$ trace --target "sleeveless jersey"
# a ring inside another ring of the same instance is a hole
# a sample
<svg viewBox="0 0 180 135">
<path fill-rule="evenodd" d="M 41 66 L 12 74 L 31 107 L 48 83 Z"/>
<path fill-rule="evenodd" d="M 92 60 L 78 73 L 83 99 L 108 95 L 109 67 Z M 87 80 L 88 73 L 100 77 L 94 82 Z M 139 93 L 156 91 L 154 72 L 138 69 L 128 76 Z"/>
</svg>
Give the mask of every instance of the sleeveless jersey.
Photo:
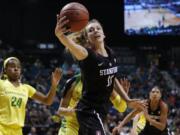
<svg viewBox="0 0 180 135">
<path fill-rule="evenodd" d="M 105 115 L 106 115 L 108 111 L 110 103 L 109 101 L 110 95 L 112 92 L 114 83 L 114 79 L 118 70 L 117 64 L 117 60 L 112 52 L 113 51 L 106 47 L 107 52 L 109 57 L 105 57 L 96 53 L 92 50 L 91 49 L 87 49 L 88 53 L 88 57 L 85 59 L 79 62 L 80 67 L 81 69 L 83 85 L 82 98 L 81 98 L 77 107 L 78 109 L 83 110 L 85 109 L 87 112 L 90 108 L 90 110 L 94 110 L 99 113 Z"/>
<path fill-rule="evenodd" d="M 168 132 L 167 127 L 162 131 L 151 125 L 150 124 L 148 121 L 146 121 L 146 125 L 144 129 L 140 134 L 141 135 L 168 135 Z M 158 108 L 154 111 L 152 110 L 151 109 L 149 106 L 148 110 L 148 114 L 151 115 L 152 118 L 158 121 L 159 121 L 161 112 L 161 108 L 160 110 L 161 103 L 164 101 L 160 101 L 159 104 Z M 149 105 L 150 107 L 150 102 Z"/>
<path fill-rule="evenodd" d="M 74 108 L 77 104 L 80 98 L 81 98 L 82 88 L 81 76 L 79 75 L 76 76 L 72 78 L 67 81 L 65 86 L 64 87 L 62 92 L 63 96 L 64 97 L 70 88 L 71 88 L 73 83 L 76 83 L 73 86 L 74 86 L 71 99 L 70 99 L 68 108 Z M 59 131 L 59 134 L 66 135 L 70 132 L 77 133 L 75 132 L 79 132 L 78 131 L 79 126 L 76 116 L 75 112 L 72 116 L 65 116 L 63 120 L 62 119 L 61 127 Z"/>
</svg>

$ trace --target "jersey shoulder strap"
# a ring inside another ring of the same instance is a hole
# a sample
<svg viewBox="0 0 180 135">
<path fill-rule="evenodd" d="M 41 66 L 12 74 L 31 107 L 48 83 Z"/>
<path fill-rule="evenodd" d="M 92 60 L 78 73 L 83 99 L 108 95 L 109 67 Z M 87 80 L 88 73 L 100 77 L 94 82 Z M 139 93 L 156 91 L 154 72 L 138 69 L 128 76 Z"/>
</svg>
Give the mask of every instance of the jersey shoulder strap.
<svg viewBox="0 0 180 135">
<path fill-rule="evenodd" d="M 61 97 L 65 97 L 67 93 L 70 89 L 72 86 L 72 85 L 74 82 L 77 83 L 81 80 L 81 74 L 78 74 L 76 75 L 71 78 L 67 80 L 64 86 L 61 91 Z"/>
</svg>

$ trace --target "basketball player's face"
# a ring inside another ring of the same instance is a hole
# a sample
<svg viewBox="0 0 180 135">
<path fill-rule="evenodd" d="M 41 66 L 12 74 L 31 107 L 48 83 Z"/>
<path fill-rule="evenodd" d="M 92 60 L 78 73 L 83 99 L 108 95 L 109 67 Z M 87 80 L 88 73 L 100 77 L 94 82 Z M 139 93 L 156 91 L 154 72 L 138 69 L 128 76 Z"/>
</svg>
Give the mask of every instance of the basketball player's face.
<svg viewBox="0 0 180 135">
<path fill-rule="evenodd" d="M 7 64 L 5 69 L 5 73 L 6 73 L 9 79 L 15 81 L 20 79 L 21 71 L 21 69 L 20 62 L 14 59 L 10 60 L 9 60 Z"/>
<path fill-rule="evenodd" d="M 160 100 L 161 97 L 161 93 L 159 89 L 155 87 L 151 90 L 150 95 L 150 99 L 153 100 Z"/>
<path fill-rule="evenodd" d="M 99 43 L 104 42 L 104 38 L 105 38 L 103 30 L 101 26 L 98 22 L 94 22 L 89 24 L 88 25 L 86 28 L 87 36 L 88 40 L 91 44 L 95 44 L 101 42 Z"/>
</svg>

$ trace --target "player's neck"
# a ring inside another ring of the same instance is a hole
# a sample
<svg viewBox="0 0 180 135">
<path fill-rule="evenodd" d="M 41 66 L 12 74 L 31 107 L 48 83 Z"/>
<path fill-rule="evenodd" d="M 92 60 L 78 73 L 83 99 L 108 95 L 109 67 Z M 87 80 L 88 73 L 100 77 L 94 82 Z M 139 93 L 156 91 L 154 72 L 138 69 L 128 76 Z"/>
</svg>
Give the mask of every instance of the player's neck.
<svg viewBox="0 0 180 135">
<path fill-rule="evenodd" d="M 150 102 L 150 106 L 151 110 L 155 111 L 158 107 L 159 103 L 159 101 L 155 100 Z"/>
<path fill-rule="evenodd" d="M 9 78 L 9 80 L 12 84 L 13 86 L 18 87 L 20 85 L 20 81 L 18 80 L 10 80 Z"/>
<path fill-rule="evenodd" d="M 104 46 L 104 43 L 100 43 L 102 44 L 99 44 L 95 46 L 96 48 L 96 52 L 101 55 L 105 57 L 108 57 L 108 54 Z"/>
</svg>

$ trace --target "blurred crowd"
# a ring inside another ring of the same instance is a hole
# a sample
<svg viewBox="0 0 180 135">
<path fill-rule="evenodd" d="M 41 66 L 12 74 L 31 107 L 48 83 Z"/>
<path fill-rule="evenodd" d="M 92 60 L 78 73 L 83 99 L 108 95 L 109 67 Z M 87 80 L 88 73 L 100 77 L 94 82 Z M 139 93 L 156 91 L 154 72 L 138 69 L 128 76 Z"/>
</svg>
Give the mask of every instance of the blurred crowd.
<svg viewBox="0 0 180 135">
<path fill-rule="evenodd" d="M 24 135 L 57 135 L 60 126 L 60 122 L 54 122 L 52 117 L 55 113 L 58 108 L 61 95 L 61 90 L 66 80 L 74 75 L 79 73 L 80 71 L 77 64 L 68 53 L 64 53 L 64 61 L 62 65 L 59 61 L 60 58 L 47 59 L 49 62 L 45 64 L 41 59 L 35 58 L 33 60 L 27 59 L 25 60 L 21 58 L 23 69 L 24 76 L 22 78 L 22 82 L 27 82 L 33 86 L 38 90 L 46 94 L 50 85 L 50 77 L 51 73 L 56 66 L 62 67 L 63 71 L 63 77 L 61 81 L 58 89 L 56 98 L 54 99 L 54 103 L 50 106 L 46 106 L 35 102 L 29 101 L 26 111 L 26 120 L 24 130 Z M 180 91 L 179 87 L 180 81 L 180 69 L 176 65 L 175 61 L 171 61 L 168 68 L 164 71 L 160 70 L 158 64 L 152 61 L 147 65 L 135 65 L 133 69 L 125 68 L 128 70 L 128 74 L 122 76 L 126 77 L 130 81 L 131 85 L 130 91 L 129 93 L 130 97 L 137 98 L 137 97 L 142 99 L 147 98 L 147 94 L 151 88 L 155 85 L 160 85 L 163 89 L 163 98 L 169 106 L 168 127 L 173 135 L 180 135 Z M 112 128 L 118 124 L 130 110 L 129 109 L 124 113 L 118 113 L 112 106 L 109 111 L 107 122 L 110 132 Z M 16 55 L 18 56 L 18 53 L 14 50 L 12 46 L 8 46 L 2 47 L 1 45 L 0 54 L 0 65 L 2 66 L 3 59 L 9 56 Z M 125 126 L 121 134 L 122 135 L 128 135 L 129 130 L 132 125 L 130 122 L 129 124 Z M 174 83 L 168 83 L 172 81 Z M 121 68 L 121 65 L 118 67 Z M 119 76 L 121 77 L 121 73 Z"/>
</svg>

